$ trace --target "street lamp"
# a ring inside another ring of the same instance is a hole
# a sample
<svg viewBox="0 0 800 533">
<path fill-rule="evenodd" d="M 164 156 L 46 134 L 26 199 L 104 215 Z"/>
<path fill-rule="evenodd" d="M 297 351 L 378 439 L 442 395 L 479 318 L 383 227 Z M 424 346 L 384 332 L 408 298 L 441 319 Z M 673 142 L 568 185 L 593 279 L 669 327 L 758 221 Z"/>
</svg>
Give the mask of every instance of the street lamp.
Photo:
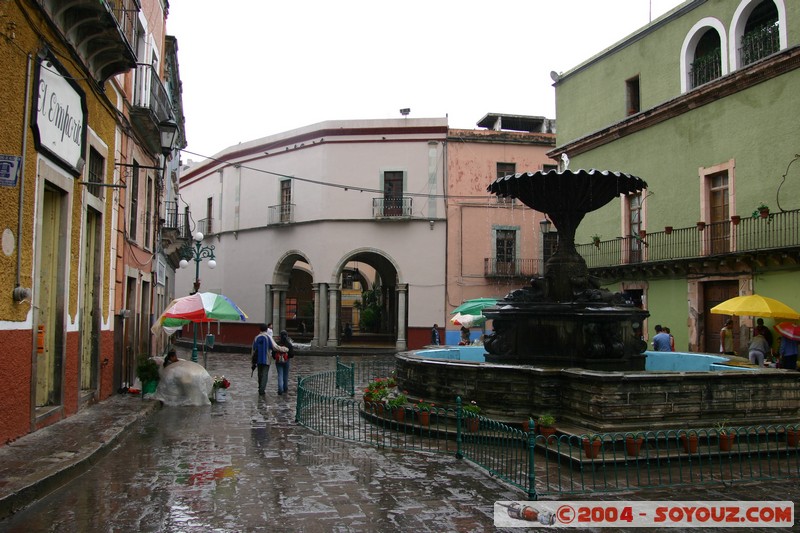
<svg viewBox="0 0 800 533">
<path fill-rule="evenodd" d="M 193 237 L 195 242 L 193 247 L 188 243 L 184 246 L 183 253 L 183 257 L 179 264 L 182 269 L 188 268 L 189 260 L 194 260 L 196 264 L 195 282 L 193 286 L 194 290 L 191 294 L 199 292 L 200 285 L 199 272 L 199 266 L 202 259 L 209 258 L 208 265 L 210 269 L 214 269 L 216 266 L 214 251 L 215 246 L 211 245 L 203 247 L 202 244 L 204 237 L 203 233 L 197 231 Z M 191 361 L 198 362 L 197 337 L 197 325 L 193 322 L 193 345 Z"/>
</svg>

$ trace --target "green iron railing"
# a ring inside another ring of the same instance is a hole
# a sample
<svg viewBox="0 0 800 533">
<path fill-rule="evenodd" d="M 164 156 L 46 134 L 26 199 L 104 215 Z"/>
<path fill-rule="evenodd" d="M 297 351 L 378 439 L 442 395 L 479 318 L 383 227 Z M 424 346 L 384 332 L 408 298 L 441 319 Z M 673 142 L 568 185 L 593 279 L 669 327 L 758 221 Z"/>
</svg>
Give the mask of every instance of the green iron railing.
<svg viewBox="0 0 800 533">
<path fill-rule="evenodd" d="M 454 407 L 443 408 L 435 407 L 427 414 L 411 407 L 392 409 L 381 403 L 365 402 L 352 397 L 373 378 L 391 375 L 394 363 L 372 362 L 344 365 L 337 358 L 336 369 L 298 379 L 296 422 L 322 434 L 370 445 L 433 453 L 448 453 L 466 459 L 527 494 L 531 501 L 544 494 L 572 494 L 658 488 L 695 484 L 779 479 L 800 477 L 800 428 L 779 425 L 731 428 L 726 431 L 734 436 L 730 450 L 720 449 L 724 438 L 717 429 L 685 429 L 656 431 L 607 433 L 596 435 L 600 442 L 596 457 L 591 457 L 590 439 L 564 432 L 550 437 L 525 432 L 513 426 L 465 411 L 457 397 Z M 638 450 L 628 449 L 628 439 L 641 438 Z"/>
</svg>

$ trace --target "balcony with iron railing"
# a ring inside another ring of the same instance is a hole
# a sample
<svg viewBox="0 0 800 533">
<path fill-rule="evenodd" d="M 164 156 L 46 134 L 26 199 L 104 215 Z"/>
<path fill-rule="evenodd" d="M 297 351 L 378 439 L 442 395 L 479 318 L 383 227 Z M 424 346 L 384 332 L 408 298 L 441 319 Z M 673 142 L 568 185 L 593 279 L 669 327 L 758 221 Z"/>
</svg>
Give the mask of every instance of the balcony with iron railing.
<svg viewBox="0 0 800 533">
<path fill-rule="evenodd" d="M 268 225 L 282 225 L 294 223 L 294 218 L 295 204 L 278 204 L 280 205 L 268 206 Z"/>
<path fill-rule="evenodd" d="M 412 197 L 401 197 L 387 197 L 373 198 L 373 217 L 377 219 L 387 219 L 410 218 L 412 215 Z"/>
<path fill-rule="evenodd" d="M 538 259 L 515 259 L 507 261 L 499 260 L 495 258 L 484 258 L 484 277 L 514 278 L 528 278 L 543 276 L 542 260 Z"/>
<path fill-rule="evenodd" d="M 205 236 L 213 235 L 218 232 L 213 218 L 204 218 L 197 221 L 197 227 L 196 231 L 201 233 Z"/>
<path fill-rule="evenodd" d="M 161 133 L 160 124 L 172 118 L 173 114 L 169 96 L 157 71 L 152 65 L 139 63 L 136 67 L 134 75 L 134 88 L 131 112 L 131 120 L 133 125 L 145 140 L 149 149 L 155 153 L 161 153 Z"/>
<path fill-rule="evenodd" d="M 744 66 L 759 60 L 779 51 L 780 47 L 780 37 L 779 28 L 777 22 L 757 28 L 743 35 L 741 41 L 741 46 L 739 50 L 742 66 Z"/>
<path fill-rule="evenodd" d="M 102 84 L 110 77 L 134 68 L 136 63 L 136 25 L 140 10 L 140 2 L 136 0 L 72 0 L 68 2 L 61 0 L 37 0 L 38 4 L 71 45 L 74 51 L 91 72 L 93 78 Z"/>
<path fill-rule="evenodd" d="M 694 62 L 691 63 L 690 78 L 692 85 L 692 89 L 718 78 L 722 75 L 721 66 L 721 49 L 716 49 L 711 52 L 703 56 L 695 58 Z"/>
<path fill-rule="evenodd" d="M 706 224 L 701 222 L 692 227 L 674 228 L 667 227 L 663 230 L 635 236 L 629 236 L 587 244 L 577 245 L 576 248 L 591 269 L 617 268 L 621 266 L 667 263 L 708 258 L 721 258 L 770 253 L 780 256 L 787 250 L 800 249 L 800 209 L 769 214 L 765 217 L 731 217 L 731 220 Z"/>
<path fill-rule="evenodd" d="M 171 202 L 166 202 L 161 227 L 161 246 L 163 253 L 167 256 L 172 267 L 176 269 L 181 258 L 180 252 L 184 245 L 191 240 L 190 213 L 187 209 L 180 211 L 176 200 Z"/>
<path fill-rule="evenodd" d="M 191 239 L 191 232 L 189 224 L 190 212 L 187 210 L 180 211 L 177 200 L 166 203 L 164 218 L 164 222 L 162 228 L 175 231 L 182 238 Z"/>
</svg>

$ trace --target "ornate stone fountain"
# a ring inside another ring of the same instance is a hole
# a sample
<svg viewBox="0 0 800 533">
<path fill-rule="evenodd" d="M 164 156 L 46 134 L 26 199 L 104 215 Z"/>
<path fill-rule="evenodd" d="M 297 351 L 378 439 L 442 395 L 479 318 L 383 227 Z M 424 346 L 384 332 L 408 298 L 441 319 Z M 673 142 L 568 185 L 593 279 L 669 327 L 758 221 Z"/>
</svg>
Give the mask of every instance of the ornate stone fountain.
<svg viewBox="0 0 800 533">
<path fill-rule="evenodd" d="M 647 185 L 641 178 L 622 173 L 592 170 L 565 170 L 511 175 L 498 178 L 488 187 L 488 191 L 502 197 L 516 198 L 530 208 L 546 213 L 558 231 L 558 244 L 555 254 L 545 263 L 545 276 L 531 281 L 531 285 L 508 294 L 496 307 L 485 310 L 484 314 L 493 320 L 494 331 L 485 342 L 489 362 L 565 367 L 576 367 L 599 370 L 644 370 L 646 343 L 641 340 L 642 321 L 650 314 L 635 307 L 620 294 L 603 289 L 589 274 L 586 263 L 576 250 L 574 241 L 576 229 L 586 214 L 603 206 L 618 196 L 642 191 Z"/>
<path fill-rule="evenodd" d="M 586 214 L 601 207 L 617 197 L 642 190 L 647 184 L 640 178 L 623 173 L 581 170 L 574 171 L 521 174 L 496 179 L 488 188 L 492 194 L 516 198 L 529 207 L 546 213 L 558 230 L 558 251 L 547 261 L 544 277 L 532 280 L 531 285 L 508 294 L 498 305 L 483 312 L 492 319 L 494 332 L 485 343 L 486 362 L 461 361 L 427 355 L 426 350 L 397 354 L 395 368 L 399 385 L 412 398 L 422 398 L 440 405 L 452 405 L 456 396 L 479 403 L 485 416 L 515 424 L 544 413 L 554 413 L 561 427 L 569 425 L 580 434 L 587 431 L 608 432 L 712 426 L 716 421 L 727 420 L 734 425 L 796 423 L 800 416 L 800 404 L 796 403 L 797 372 L 774 369 L 714 371 L 645 371 L 645 344 L 641 339 L 642 321 L 650 314 L 635 307 L 621 295 L 604 290 L 589 276 L 587 265 L 574 246 L 575 230 Z"/>
</svg>

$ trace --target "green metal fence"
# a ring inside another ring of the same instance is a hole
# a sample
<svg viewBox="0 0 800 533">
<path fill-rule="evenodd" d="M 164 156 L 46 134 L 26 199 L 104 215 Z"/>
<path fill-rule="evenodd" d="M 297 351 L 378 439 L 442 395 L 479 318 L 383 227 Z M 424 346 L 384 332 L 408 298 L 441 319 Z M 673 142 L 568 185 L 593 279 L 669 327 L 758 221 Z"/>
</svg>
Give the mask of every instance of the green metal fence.
<svg viewBox="0 0 800 533">
<path fill-rule="evenodd" d="M 566 494 L 658 488 L 693 484 L 764 480 L 800 477 L 800 431 L 791 426 L 762 426 L 721 429 L 693 429 L 577 435 L 563 432 L 550 437 L 525 432 L 518 428 L 481 416 L 466 412 L 457 397 L 452 408 L 432 408 L 428 415 L 410 407 L 391 409 L 384 405 L 358 400 L 358 391 L 374 378 L 392 375 L 393 362 L 368 362 L 346 365 L 337 360 L 336 369 L 298 379 L 296 421 L 308 428 L 326 435 L 371 445 L 434 453 L 448 453 L 468 460 L 522 491 L 531 499 L 546 494 Z M 734 435 L 729 449 L 724 449 L 725 434 Z M 595 457 L 591 449 L 592 438 L 599 440 Z"/>
</svg>

